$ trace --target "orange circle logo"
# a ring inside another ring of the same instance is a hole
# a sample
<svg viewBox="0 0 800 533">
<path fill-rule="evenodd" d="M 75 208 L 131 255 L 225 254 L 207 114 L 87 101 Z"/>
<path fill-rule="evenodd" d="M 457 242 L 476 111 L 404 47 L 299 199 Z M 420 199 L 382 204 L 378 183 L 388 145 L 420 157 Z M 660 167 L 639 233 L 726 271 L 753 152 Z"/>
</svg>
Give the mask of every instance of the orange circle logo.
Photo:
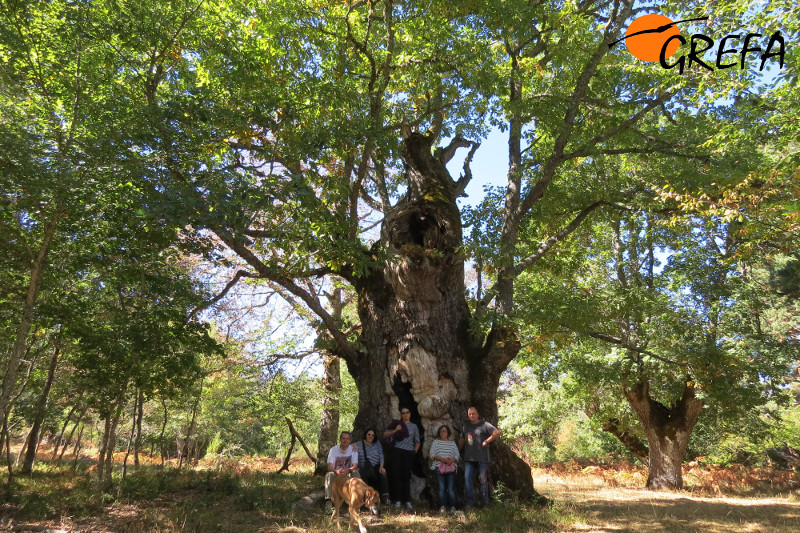
<svg viewBox="0 0 800 533">
<path fill-rule="evenodd" d="M 636 58 L 649 62 L 659 62 L 661 51 L 666 41 L 673 36 L 681 34 L 676 24 L 666 16 L 655 14 L 648 14 L 636 18 L 627 29 L 625 35 L 625 41 L 628 49 Z M 676 39 L 670 42 L 665 52 L 665 58 L 670 57 L 676 52 L 680 42 Z"/>
</svg>

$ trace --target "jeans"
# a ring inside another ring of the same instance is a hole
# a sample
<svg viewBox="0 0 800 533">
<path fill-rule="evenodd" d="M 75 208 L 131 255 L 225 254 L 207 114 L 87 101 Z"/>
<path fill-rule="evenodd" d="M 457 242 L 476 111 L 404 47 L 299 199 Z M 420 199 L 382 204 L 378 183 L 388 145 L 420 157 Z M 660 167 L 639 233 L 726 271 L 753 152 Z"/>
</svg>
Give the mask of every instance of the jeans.
<svg viewBox="0 0 800 533">
<path fill-rule="evenodd" d="M 481 503 L 484 505 L 488 503 L 488 470 L 489 464 L 472 461 L 465 461 L 465 507 L 472 507 L 475 503 L 473 483 L 473 478 L 477 466 L 479 476 Z"/>
<path fill-rule="evenodd" d="M 453 507 L 456 505 L 455 484 L 455 479 L 456 475 L 455 472 L 447 474 L 443 474 L 436 472 L 438 484 L 438 491 L 439 505 L 442 507 Z"/>
</svg>

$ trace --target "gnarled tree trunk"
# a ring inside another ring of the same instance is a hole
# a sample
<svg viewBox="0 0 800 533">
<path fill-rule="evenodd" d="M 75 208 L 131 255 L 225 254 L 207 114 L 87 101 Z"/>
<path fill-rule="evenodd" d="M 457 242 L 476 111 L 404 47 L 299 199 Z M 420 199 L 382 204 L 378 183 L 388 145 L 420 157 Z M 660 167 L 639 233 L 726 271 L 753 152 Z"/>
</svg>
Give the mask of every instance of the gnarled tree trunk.
<svg viewBox="0 0 800 533">
<path fill-rule="evenodd" d="M 652 489 L 681 489 L 683 485 L 682 476 L 682 466 L 684 454 L 692 431 L 699 417 L 704 401 L 696 398 L 694 386 L 687 380 L 682 396 L 676 404 L 669 408 L 650 397 L 648 381 L 642 381 L 625 391 L 626 397 L 641 423 L 648 441 L 649 449 L 649 474 L 646 487 Z"/>
<path fill-rule="evenodd" d="M 471 316 L 465 297 L 464 260 L 461 254 L 462 230 L 460 214 L 456 204 L 456 188 L 443 162 L 431 153 L 431 138 L 413 133 L 405 141 L 405 155 L 408 190 L 406 198 L 385 214 L 380 241 L 387 247 L 374 252 L 387 254 L 383 267 L 366 276 L 352 278 L 358 297 L 358 309 L 362 326 L 359 342 L 360 350 L 353 356 L 343 355 L 359 389 L 359 411 L 355 423 L 357 433 L 371 425 L 383 430 L 392 418 L 399 418 L 399 405 L 411 406 L 413 421 L 419 424 L 423 439 L 422 453 L 426 457 L 437 428 L 442 424 L 449 424 L 458 440 L 470 405 L 477 407 L 484 419 L 497 423 L 496 395 L 501 374 L 520 349 L 512 329 L 495 326 L 485 339 L 473 335 L 469 328 Z M 492 477 L 526 498 L 541 498 L 534 490 L 529 466 L 504 445 L 493 446 Z"/>
</svg>

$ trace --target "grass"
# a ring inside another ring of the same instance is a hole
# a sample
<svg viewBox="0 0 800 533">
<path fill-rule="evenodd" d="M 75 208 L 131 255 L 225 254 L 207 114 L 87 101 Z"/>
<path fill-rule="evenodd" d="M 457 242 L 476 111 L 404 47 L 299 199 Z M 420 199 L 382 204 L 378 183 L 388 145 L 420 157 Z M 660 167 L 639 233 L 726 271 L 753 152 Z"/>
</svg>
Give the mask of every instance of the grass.
<svg viewBox="0 0 800 533">
<path fill-rule="evenodd" d="M 266 533 L 322 532 L 336 529 L 321 509 L 293 511 L 293 504 L 302 497 L 322 489 L 321 478 L 313 476 L 310 462 L 294 462 L 289 473 L 276 474 L 279 462 L 261 458 L 243 458 L 219 462 L 207 461 L 192 469 L 146 465 L 116 481 L 111 491 L 98 491 L 90 461 L 79 465 L 75 476 L 69 467 L 40 462 L 30 476 L 17 476 L 9 485 L 6 473 L 0 476 L 0 529 L 24 530 L 23 526 L 54 531 L 131 532 L 217 532 Z M 795 475 L 790 472 L 751 471 L 702 469 L 687 477 L 688 491 L 642 491 L 643 472 L 629 465 L 595 466 L 563 464 L 534 470 L 537 489 L 555 502 L 545 509 L 519 504 L 500 490 L 498 499 L 485 509 L 441 517 L 435 511 L 419 510 L 414 514 L 387 512 L 379 519 L 367 521 L 370 532 L 546 532 L 556 531 L 597 532 L 643 531 L 664 532 L 800 532 L 800 506 Z M 346 518 L 340 523 L 346 531 Z"/>
</svg>

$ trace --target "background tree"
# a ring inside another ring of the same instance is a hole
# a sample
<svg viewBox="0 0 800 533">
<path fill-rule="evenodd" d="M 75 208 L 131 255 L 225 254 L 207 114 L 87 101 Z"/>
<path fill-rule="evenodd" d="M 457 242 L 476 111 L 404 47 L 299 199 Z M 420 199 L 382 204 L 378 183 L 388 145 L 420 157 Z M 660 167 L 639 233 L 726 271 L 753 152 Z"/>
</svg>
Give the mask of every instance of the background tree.
<svg viewBox="0 0 800 533">
<path fill-rule="evenodd" d="M 759 405 L 780 398 L 796 353 L 785 321 L 776 317 L 775 299 L 763 274 L 755 278 L 751 264 L 735 261 L 737 225 L 711 222 L 692 217 L 682 218 L 679 224 L 662 224 L 657 216 L 625 213 L 609 221 L 610 228 L 596 231 L 591 240 L 581 242 L 593 260 L 580 262 L 577 286 L 552 279 L 526 293 L 525 300 L 560 302 L 560 310 L 545 319 L 541 310 L 534 310 L 542 324 L 547 319 L 584 337 L 583 342 L 568 341 L 559 350 L 558 369 L 571 375 L 577 392 L 595 416 L 606 418 L 600 422 L 624 441 L 623 432 L 630 430 L 613 399 L 607 405 L 597 404 L 596 388 L 611 388 L 623 393 L 647 440 L 646 458 L 649 469 L 648 487 L 681 487 L 681 466 L 692 432 L 704 405 L 712 406 L 719 416 L 736 420 Z M 631 452 L 638 456 L 636 440 L 626 442 Z"/>
</svg>

